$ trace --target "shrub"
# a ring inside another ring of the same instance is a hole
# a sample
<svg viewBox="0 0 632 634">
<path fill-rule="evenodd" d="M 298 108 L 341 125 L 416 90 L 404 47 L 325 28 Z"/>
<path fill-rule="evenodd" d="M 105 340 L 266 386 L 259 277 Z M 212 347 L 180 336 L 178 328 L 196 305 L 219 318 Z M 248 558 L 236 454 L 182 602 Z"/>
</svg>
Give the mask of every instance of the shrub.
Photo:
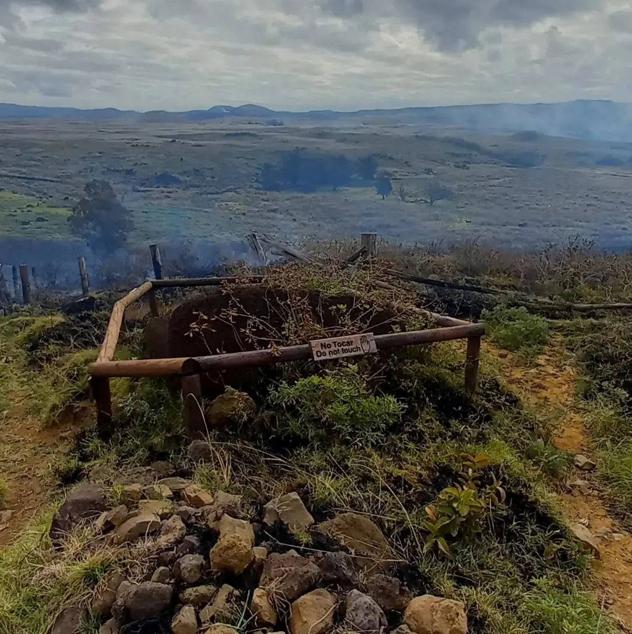
<svg viewBox="0 0 632 634">
<path fill-rule="evenodd" d="M 314 441 L 318 440 L 322 441 L 332 437 L 363 445 L 372 445 L 380 441 L 387 430 L 399 421 L 403 412 L 403 406 L 392 396 L 377 396 L 371 395 L 364 380 L 358 373 L 356 366 L 350 366 L 321 376 L 312 376 L 299 380 L 293 386 L 283 382 L 270 398 L 271 404 L 283 408 L 283 415 L 279 419 L 279 430 L 302 440 Z"/>
<path fill-rule="evenodd" d="M 512 308 L 504 306 L 499 306 L 490 311 L 484 311 L 483 317 L 489 328 L 490 337 L 492 341 L 503 348 L 529 356 L 535 356 L 540 353 L 549 340 L 549 328 L 547 320 L 543 317 L 531 314 L 525 307 Z"/>
</svg>

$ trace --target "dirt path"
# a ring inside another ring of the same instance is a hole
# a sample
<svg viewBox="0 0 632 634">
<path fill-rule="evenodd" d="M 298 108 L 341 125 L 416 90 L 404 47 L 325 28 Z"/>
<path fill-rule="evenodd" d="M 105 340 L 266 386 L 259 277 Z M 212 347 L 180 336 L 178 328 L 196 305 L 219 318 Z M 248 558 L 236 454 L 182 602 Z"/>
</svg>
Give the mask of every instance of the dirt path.
<svg viewBox="0 0 632 634">
<path fill-rule="evenodd" d="M 570 476 L 570 481 L 587 481 L 587 483 L 568 487 L 571 491 L 560 495 L 561 503 L 570 523 L 579 523 L 587 527 L 597 539 L 601 557 L 593 566 L 599 598 L 626 632 L 632 632 L 632 535 L 618 524 L 608 511 L 597 483 L 587 474 L 578 470 Z M 559 340 L 554 340 L 549 348 L 532 367 L 525 367 L 512 355 L 499 354 L 495 349 L 485 348 L 490 355 L 497 358 L 504 370 L 507 382 L 521 397 L 525 403 L 536 405 L 560 416 L 560 426 L 554 441 L 557 447 L 573 454 L 591 455 L 591 442 L 589 433 L 583 417 L 575 402 L 576 372 L 572 356 L 567 353 Z"/>
<path fill-rule="evenodd" d="M 5 511 L 0 511 L 0 548 L 9 543 L 26 527 L 33 518 L 47 508 L 58 490 L 58 481 L 53 474 L 52 466 L 64 458 L 71 446 L 79 425 L 76 421 L 65 422 L 50 428 L 43 428 L 40 420 L 28 414 L 31 395 L 27 378 L 16 372 L 5 372 L 1 377 L 5 409 L 0 411 L 0 477 L 6 484 L 8 492 Z M 0 363 L 12 364 L 13 360 L 9 354 L 3 356 L 3 348 L 0 341 Z"/>
</svg>

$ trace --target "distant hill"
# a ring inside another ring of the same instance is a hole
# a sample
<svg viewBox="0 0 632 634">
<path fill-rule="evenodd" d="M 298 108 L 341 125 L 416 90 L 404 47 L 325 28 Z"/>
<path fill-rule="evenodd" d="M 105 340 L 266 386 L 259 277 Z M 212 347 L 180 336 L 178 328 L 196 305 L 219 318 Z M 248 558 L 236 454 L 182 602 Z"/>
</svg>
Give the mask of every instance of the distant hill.
<svg viewBox="0 0 632 634">
<path fill-rule="evenodd" d="M 312 123 L 316 125 L 365 124 L 409 124 L 442 127 L 454 127 L 483 132 L 504 132 L 511 133 L 530 131 L 554 136 L 632 142 L 632 105 L 610 101 L 595 101 L 582 100 L 560 103 L 516 104 L 490 104 L 455 106 L 420 107 L 384 110 L 361 110 L 353 112 L 341 112 L 329 110 L 300 112 L 274 111 L 264 107 L 250 104 L 237 107 L 218 105 L 205 110 L 195 110 L 183 112 L 154 111 L 146 112 L 126 111 L 113 108 L 86 110 L 70 108 L 26 106 L 0 103 L 0 119 L 47 119 L 89 121 L 126 121 L 142 123 L 157 122 L 199 122 L 229 118 L 267 121 L 271 123 Z"/>
</svg>

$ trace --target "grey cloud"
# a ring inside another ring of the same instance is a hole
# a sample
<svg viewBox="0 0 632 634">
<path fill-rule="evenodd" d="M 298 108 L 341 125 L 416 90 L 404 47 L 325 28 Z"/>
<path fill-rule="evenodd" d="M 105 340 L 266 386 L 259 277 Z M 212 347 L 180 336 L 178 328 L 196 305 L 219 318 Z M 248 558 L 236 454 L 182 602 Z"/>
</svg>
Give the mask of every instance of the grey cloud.
<svg viewBox="0 0 632 634">
<path fill-rule="evenodd" d="M 85 11 L 100 6 L 102 0 L 21 0 L 15 4 L 46 6 L 57 12 L 62 12 Z"/>
<path fill-rule="evenodd" d="M 609 25 L 613 30 L 625 33 L 632 33 L 632 9 L 628 10 L 623 10 L 612 13 L 609 17 Z"/>
</svg>

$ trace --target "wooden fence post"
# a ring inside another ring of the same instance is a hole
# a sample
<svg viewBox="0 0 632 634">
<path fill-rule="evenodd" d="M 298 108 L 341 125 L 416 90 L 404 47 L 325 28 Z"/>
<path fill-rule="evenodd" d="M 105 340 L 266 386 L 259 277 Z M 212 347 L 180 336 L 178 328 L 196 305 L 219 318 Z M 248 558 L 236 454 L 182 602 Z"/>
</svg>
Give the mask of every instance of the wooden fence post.
<svg viewBox="0 0 632 634">
<path fill-rule="evenodd" d="M 25 305 L 29 305 L 31 298 L 31 288 L 29 276 L 29 269 L 28 265 L 20 265 L 19 270 L 21 282 L 23 303 Z"/>
<path fill-rule="evenodd" d="M 14 298 L 15 304 L 19 302 L 20 289 L 18 267 L 12 264 L 12 276 L 13 286 Z"/>
<path fill-rule="evenodd" d="M 89 277 L 87 272 L 86 261 L 84 256 L 80 256 L 78 259 L 79 272 L 80 276 L 82 291 L 82 296 L 86 298 L 89 294 Z"/>
<path fill-rule="evenodd" d="M 97 413 L 97 431 L 100 438 L 105 439 L 109 438 L 113 432 L 112 423 L 113 418 L 110 385 L 110 379 L 106 377 L 97 377 L 93 376 L 90 380 L 91 389 L 93 398 L 95 400 Z"/>
<path fill-rule="evenodd" d="M 207 435 L 207 431 L 205 417 L 202 408 L 202 398 L 201 379 L 200 375 L 191 375 L 189 376 L 183 376 L 181 382 L 181 388 L 183 404 L 183 414 L 185 426 L 188 434 L 191 439 L 204 439 Z"/>
<path fill-rule="evenodd" d="M 365 255 L 367 258 L 374 259 L 377 255 L 377 233 L 361 233 L 361 246 L 365 251 Z"/>
<path fill-rule="evenodd" d="M 151 316 L 158 317 L 160 316 L 160 306 L 157 298 L 155 289 L 152 288 L 147 295 L 149 303 Z"/>
<path fill-rule="evenodd" d="M 481 344 L 481 336 L 468 338 L 465 368 L 465 384 L 466 392 L 471 395 L 476 392 L 478 384 L 479 367 Z"/>
<path fill-rule="evenodd" d="M 7 304 L 11 304 L 10 296 L 6 279 L 4 275 L 4 266 L 0 263 L 0 298 L 4 300 Z"/>
<path fill-rule="evenodd" d="M 157 244 L 150 245 L 150 250 L 155 279 L 162 280 L 162 262 L 159 247 Z"/>
</svg>

